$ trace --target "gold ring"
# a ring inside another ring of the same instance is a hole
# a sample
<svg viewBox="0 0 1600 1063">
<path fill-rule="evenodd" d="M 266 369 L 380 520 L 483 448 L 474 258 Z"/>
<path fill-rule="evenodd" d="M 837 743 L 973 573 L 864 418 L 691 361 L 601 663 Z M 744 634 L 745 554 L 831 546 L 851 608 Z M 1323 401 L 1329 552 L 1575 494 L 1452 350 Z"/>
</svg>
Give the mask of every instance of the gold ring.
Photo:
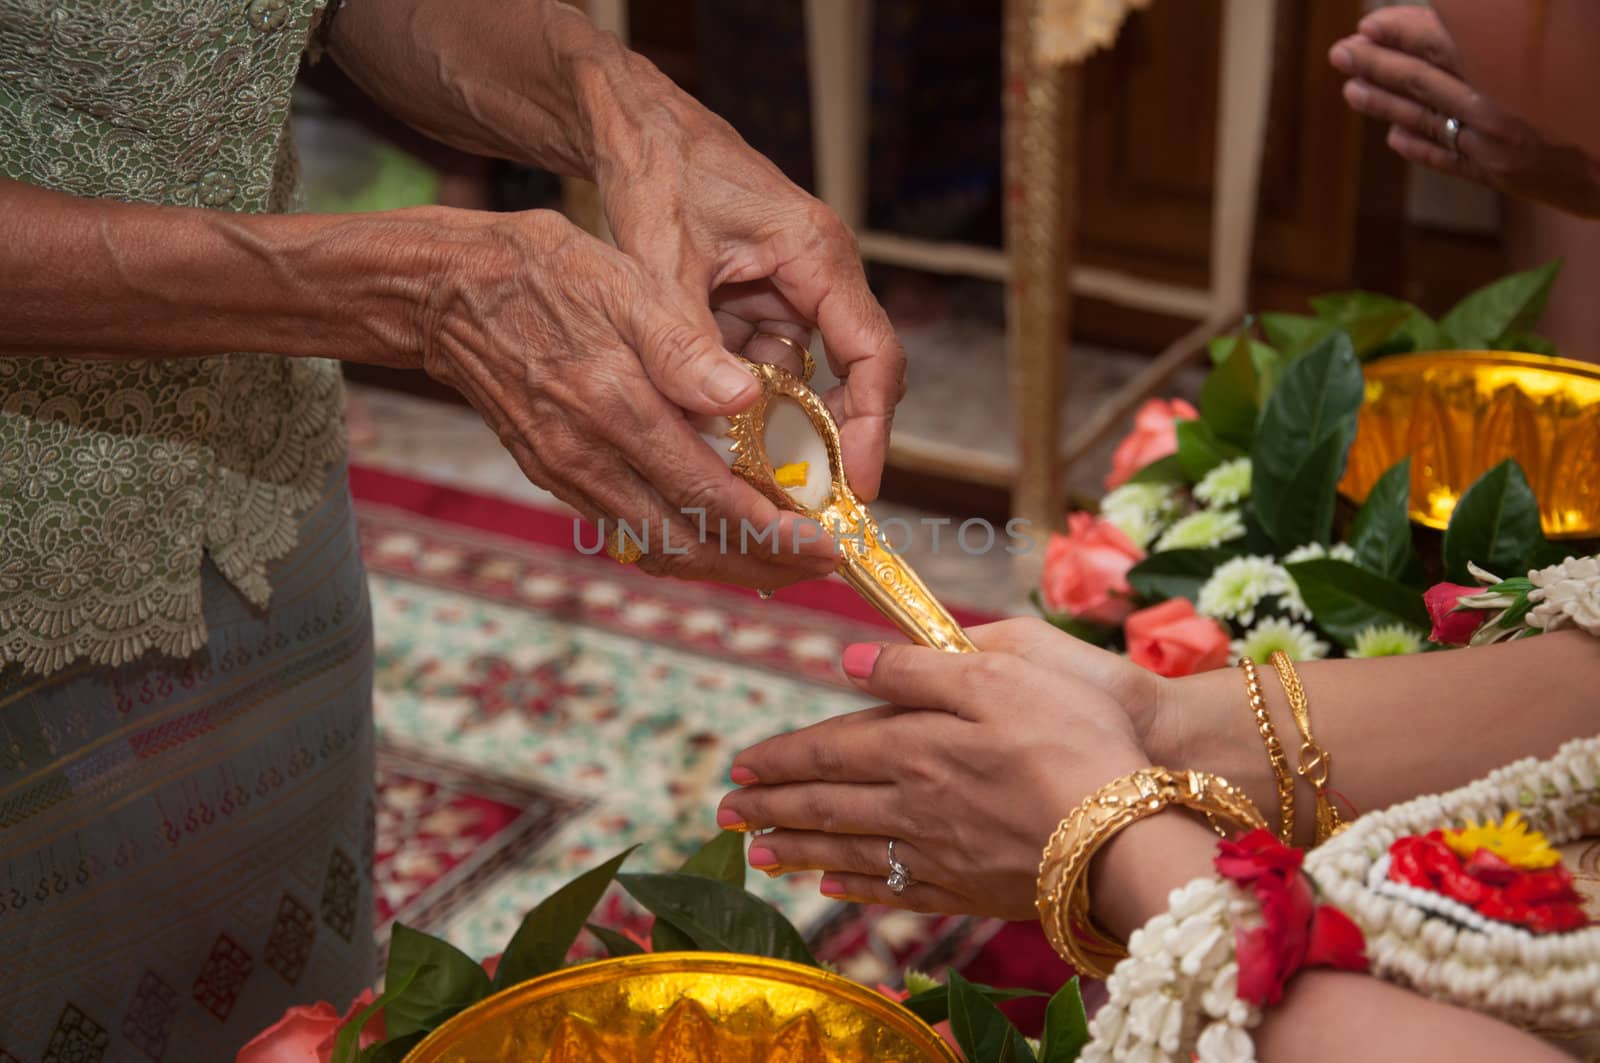
<svg viewBox="0 0 1600 1063">
<path fill-rule="evenodd" d="M 605 552 L 614 560 L 623 565 L 635 564 L 643 554 L 642 546 L 629 528 L 626 532 L 619 522 L 606 537 Z"/>
<path fill-rule="evenodd" d="M 812 355 L 806 347 L 793 339 L 779 334 L 767 332 L 759 332 L 752 336 L 746 347 L 760 339 L 771 339 L 786 345 L 798 354 L 802 363 L 801 381 L 808 384 L 815 372 L 815 361 Z"/>
</svg>

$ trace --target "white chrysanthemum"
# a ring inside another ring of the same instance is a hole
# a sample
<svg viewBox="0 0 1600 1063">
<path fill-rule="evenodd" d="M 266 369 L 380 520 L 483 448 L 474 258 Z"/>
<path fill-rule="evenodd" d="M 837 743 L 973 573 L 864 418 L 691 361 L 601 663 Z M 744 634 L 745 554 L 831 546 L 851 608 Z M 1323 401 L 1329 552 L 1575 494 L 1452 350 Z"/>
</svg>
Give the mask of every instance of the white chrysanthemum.
<svg viewBox="0 0 1600 1063">
<path fill-rule="evenodd" d="M 1266 597 L 1284 594 L 1293 585 L 1286 571 L 1269 557 L 1247 556 L 1229 560 L 1219 565 L 1197 594 L 1197 611 L 1203 615 L 1224 619 L 1236 619 L 1245 626 L 1254 622 L 1256 608 Z"/>
<path fill-rule="evenodd" d="M 1535 587 L 1527 596 L 1533 606 L 1525 620 L 1528 627 L 1549 631 L 1570 626 L 1577 626 L 1592 635 L 1600 635 L 1600 558 L 1593 557 L 1578 559 L 1569 557 L 1561 564 L 1530 572 L 1528 577 Z"/>
<path fill-rule="evenodd" d="M 1335 544 L 1330 548 L 1318 543 L 1309 543 L 1295 548 L 1283 557 L 1282 561 L 1286 565 L 1327 558 L 1355 564 L 1356 552 L 1350 544 L 1341 542 Z"/>
<path fill-rule="evenodd" d="M 1140 549 L 1147 549 L 1152 541 L 1163 531 L 1178 509 L 1176 489 L 1171 484 L 1127 484 L 1108 493 L 1101 502 L 1100 509 L 1101 517 L 1125 535 Z"/>
<path fill-rule="evenodd" d="M 1161 534 L 1167 523 L 1166 519 L 1158 513 L 1146 510 L 1128 509 L 1111 512 L 1102 511 L 1102 518 L 1109 524 L 1125 535 L 1129 541 L 1141 550 L 1147 550 L 1151 542 Z"/>
<path fill-rule="evenodd" d="M 1347 655 L 1352 658 L 1365 658 L 1408 655 L 1421 652 L 1424 648 L 1421 634 L 1404 624 L 1395 623 L 1386 625 L 1372 625 L 1358 632 L 1354 640 L 1355 644 Z"/>
<path fill-rule="evenodd" d="M 1193 490 L 1194 497 L 1207 506 L 1233 506 L 1249 497 L 1251 492 L 1252 468 L 1250 458 L 1242 457 L 1218 465 L 1203 477 Z"/>
<path fill-rule="evenodd" d="M 1325 658 L 1330 650 L 1328 644 L 1318 639 L 1310 629 L 1298 621 L 1269 617 L 1258 623 L 1240 639 L 1231 642 L 1232 661 L 1248 656 L 1256 661 L 1265 661 L 1274 651 L 1283 650 L 1293 662 Z"/>
<path fill-rule="evenodd" d="M 1242 517 L 1236 510 L 1201 510 L 1179 519 L 1156 542 L 1155 551 L 1212 548 L 1242 537 L 1247 533 Z"/>
</svg>

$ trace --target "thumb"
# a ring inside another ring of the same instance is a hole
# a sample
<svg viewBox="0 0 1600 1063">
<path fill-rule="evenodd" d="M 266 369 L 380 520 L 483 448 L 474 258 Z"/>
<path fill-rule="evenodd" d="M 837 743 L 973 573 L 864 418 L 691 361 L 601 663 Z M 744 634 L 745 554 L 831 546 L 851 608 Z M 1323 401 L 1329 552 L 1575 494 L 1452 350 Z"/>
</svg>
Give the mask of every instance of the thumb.
<svg viewBox="0 0 1600 1063">
<path fill-rule="evenodd" d="M 694 414 L 721 415 L 736 413 L 748 407 L 758 396 L 759 386 L 752 368 L 721 345 L 720 331 L 707 308 L 703 314 L 691 316 L 669 303 L 657 302 L 650 306 L 637 308 L 633 325 L 633 347 L 652 383 L 664 397 Z"/>
</svg>

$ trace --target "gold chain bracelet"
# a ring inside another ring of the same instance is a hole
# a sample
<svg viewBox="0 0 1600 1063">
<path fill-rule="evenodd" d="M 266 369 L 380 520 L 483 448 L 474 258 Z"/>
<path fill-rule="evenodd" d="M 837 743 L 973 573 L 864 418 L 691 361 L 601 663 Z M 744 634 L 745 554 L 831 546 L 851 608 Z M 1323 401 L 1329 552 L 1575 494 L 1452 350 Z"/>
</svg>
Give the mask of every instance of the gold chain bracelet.
<svg viewBox="0 0 1600 1063">
<path fill-rule="evenodd" d="M 1314 845 L 1320 845 L 1344 828 L 1342 817 L 1330 798 L 1327 784 L 1331 771 L 1331 756 L 1315 741 L 1311 727 L 1308 699 L 1293 662 L 1283 650 L 1274 650 L 1268 660 L 1276 671 L 1302 739 L 1295 771 L 1313 787 L 1316 797 Z"/>
<path fill-rule="evenodd" d="M 1280 840 L 1287 845 L 1293 845 L 1295 821 L 1295 792 L 1294 775 L 1289 766 L 1286 755 L 1271 720 L 1255 663 L 1249 656 L 1240 657 L 1239 665 L 1245 677 L 1248 700 L 1259 733 L 1264 743 L 1271 768 L 1274 774 L 1281 817 Z"/>
<path fill-rule="evenodd" d="M 1091 915 L 1088 888 L 1090 863 L 1097 851 L 1126 826 L 1176 804 L 1250 828 L 1266 828 L 1263 816 L 1245 793 L 1221 777 L 1199 771 L 1177 771 L 1150 766 L 1108 783 L 1077 806 L 1060 824 L 1045 848 L 1039 870 L 1036 905 L 1043 928 L 1055 951 L 1078 971 L 1088 977 L 1105 978 L 1127 950 L 1096 927 Z"/>
</svg>

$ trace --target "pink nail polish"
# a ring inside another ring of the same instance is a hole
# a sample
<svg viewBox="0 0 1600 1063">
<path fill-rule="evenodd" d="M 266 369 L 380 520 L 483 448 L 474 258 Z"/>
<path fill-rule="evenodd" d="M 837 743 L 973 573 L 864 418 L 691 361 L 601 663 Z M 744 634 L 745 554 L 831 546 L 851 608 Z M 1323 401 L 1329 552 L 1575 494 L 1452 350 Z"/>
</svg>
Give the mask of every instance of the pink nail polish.
<svg viewBox="0 0 1600 1063">
<path fill-rule="evenodd" d="M 716 821 L 719 827 L 726 830 L 741 831 L 749 830 L 748 825 L 737 812 L 731 809 L 724 808 L 717 810 Z"/>
<path fill-rule="evenodd" d="M 835 898 L 842 897 L 844 893 L 844 887 L 840 881 L 831 877 L 824 877 L 820 883 L 819 889 L 822 895 Z"/>
<path fill-rule="evenodd" d="M 747 854 L 749 863 L 754 869 L 765 870 L 780 866 L 775 853 L 763 846 L 752 846 Z"/>
<path fill-rule="evenodd" d="M 730 771 L 730 778 L 736 785 L 743 786 L 754 785 L 757 781 L 757 777 L 751 769 L 743 766 L 735 766 Z"/>
<path fill-rule="evenodd" d="M 870 677 L 876 662 L 882 650 L 882 644 L 872 643 L 856 643 L 847 647 L 842 656 L 842 666 L 845 673 L 852 678 L 863 679 Z"/>
</svg>

